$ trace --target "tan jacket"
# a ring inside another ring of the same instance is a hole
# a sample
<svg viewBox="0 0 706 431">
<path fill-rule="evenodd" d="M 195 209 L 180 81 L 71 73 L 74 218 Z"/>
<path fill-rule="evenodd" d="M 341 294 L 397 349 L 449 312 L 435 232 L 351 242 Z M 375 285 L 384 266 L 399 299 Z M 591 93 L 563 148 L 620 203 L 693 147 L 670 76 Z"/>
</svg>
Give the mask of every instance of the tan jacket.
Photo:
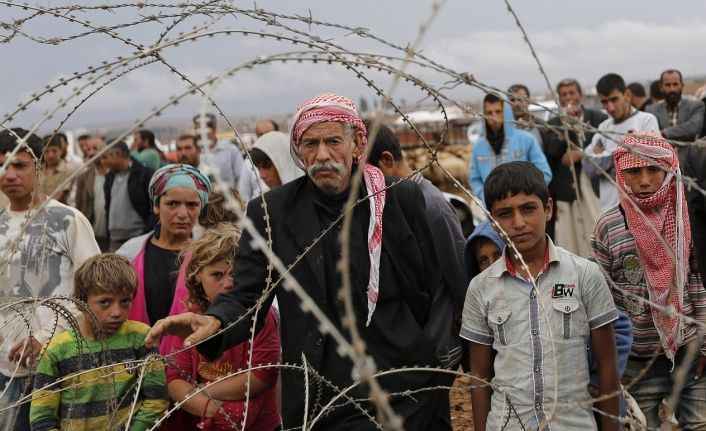
<svg viewBox="0 0 706 431">
<path fill-rule="evenodd" d="M 96 175 L 96 170 L 95 166 L 90 166 L 84 173 L 80 175 L 76 181 L 76 201 L 75 205 L 78 210 L 82 212 L 93 226 L 95 220 L 94 207 L 94 183 Z"/>
</svg>

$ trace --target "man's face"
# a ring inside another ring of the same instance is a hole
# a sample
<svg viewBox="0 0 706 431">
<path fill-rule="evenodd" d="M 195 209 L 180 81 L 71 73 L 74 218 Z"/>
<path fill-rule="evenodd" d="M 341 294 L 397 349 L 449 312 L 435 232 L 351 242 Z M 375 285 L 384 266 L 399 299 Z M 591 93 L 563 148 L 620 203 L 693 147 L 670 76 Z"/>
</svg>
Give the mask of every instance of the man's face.
<svg viewBox="0 0 706 431">
<path fill-rule="evenodd" d="M 665 100 L 671 105 L 676 105 L 681 99 L 683 87 L 679 74 L 675 72 L 671 72 L 663 74 L 661 84 L 662 90 L 664 94 Z"/>
<path fill-rule="evenodd" d="M 560 106 L 565 109 L 568 114 L 576 116 L 580 113 L 580 108 L 582 100 L 582 96 L 577 86 L 572 84 L 573 85 L 569 85 L 561 86 L 558 91 L 559 97 Z"/>
<path fill-rule="evenodd" d="M 165 232 L 174 238 L 191 238 L 193 228 L 198 218 L 201 208 L 201 202 L 197 192 L 190 188 L 178 187 L 174 187 L 161 196 L 157 205 L 153 207 L 153 211 L 158 218 L 163 232 Z"/>
<path fill-rule="evenodd" d="M 664 170 L 657 166 L 647 166 L 643 167 L 624 169 L 622 172 L 626 186 L 634 195 L 640 199 L 644 199 L 650 196 L 660 189 L 664 181 L 666 174 Z"/>
<path fill-rule="evenodd" d="M 133 132 L 133 148 L 139 151 L 144 149 L 145 144 L 139 132 L 135 132 L 134 134 Z"/>
<path fill-rule="evenodd" d="M 503 102 L 490 102 L 488 103 L 484 103 L 483 110 L 484 108 L 484 114 L 487 121 L 488 127 L 493 131 L 498 131 L 503 125 L 504 120 L 503 113 Z"/>
<path fill-rule="evenodd" d="M 50 147 L 46 147 L 43 152 L 43 158 L 44 162 L 47 166 L 52 167 L 57 166 L 61 160 L 61 148 L 56 146 L 52 146 Z"/>
<path fill-rule="evenodd" d="M 502 254 L 500 249 L 496 246 L 494 242 L 486 238 L 480 238 L 474 243 L 475 257 L 480 270 L 482 272 L 500 258 Z"/>
<path fill-rule="evenodd" d="M 256 122 L 255 132 L 257 137 L 259 137 L 267 133 L 275 130 L 273 125 L 271 121 L 270 121 L 261 120 Z"/>
<path fill-rule="evenodd" d="M 79 139 L 78 142 L 79 147 L 81 150 L 84 155 L 85 153 L 85 147 L 88 142 L 89 142 L 89 138 L 82 138 L 84 139 Z"/>
<path fill-rule="evenodd" d="M 185 139 L 177 141 L 176 148 L 177 158 L 179 163 L 188 164 L 194 167 L 198 167 L 200 163 L 200 148 L 195 144 L 194 139 Z"/>
<path fill-rule="evenodd" d="M 102 142 L 100 138 L 93 138 L 86 141 L 83 148 L 84 158 L 86 160 L 93 158 L 98 151 L 98 149 Z"/>
<path fill-rule="evenodd" d="M 615 89 L 608 95 L 599 95 L 601 103 L 606 112 L 616 121 L 621 121 L 627 118 L 630 113 L 631 107 L 628 95 L 624 92 Z"/>
<path fill-rule="evenodd" d="M 385 176 L 398 177 L 405 177 L 403 170 L 401 168 L 402 161 L 395 160 L 394 155 L 389 151 L 383 151 L 380 157 L 379 161 L 376 165 L 383 173 Z"/>
<path fill-rule="evenodd" d="M 552 212 L 552 204 L 550 199 L 545 207 L 538 196 L 520 193 L 494 202 L 491 209 L 491 214 L 507 234 L 517 249 L 521 253 L 532 251 L 545 239 L 546 223 L 550 220 Z"/>
<path fill-rule="evenodd" d="M 343 123 L 335 122 L 322 122 L 309 127 L 302 135 L 298 149 L 299 156 L 302 160 L 308 175 L 318 188 L 326 194 L 336 194 L 345 191 L 349 186 L 357 138 L 346 132 Z"/>
<path fill-rule="evenodd" d="M 112 293 L 100 293 L 102 294 L 88 295 L 87 302 L 89 308 L 95 316 L 102 331 L 103 337 L 108 337 L 116 333 L 122 325 L 128 318 L 133 299 L 131 295 Z"/>
<path fill-rule="evenodd" d="M 256 166 L 258 170 L 260 177 L 267 186 L 271 189 L 281 186 L 282 184 L 279 174 L 275 166 L 269 158 L 265 160 L 259 161 Z"/>
<path fill-rule="evenodd" d="M 112 149 L 104 153 L 103 160 L 103 165 L 109 169 L 113 171 L 120 170 L 122 165 L 123 158 L 119 150 Z"/>
<path fill-rule="evenodd" d="M 636 108 L 637 109 L 641 108 L 647 99 L 647 97 L 645 96 L 635 96 L 635 95 L 631 93 L 630 102 L 632 107 Z"/>
<path fill-rule="evenodd" d="M 31 198 L 35 185 L 35 175 L 36 167 L 35 162 L 31 155 L 25 151 L 19 151 L 8 165 L 6 171 L 0 177 L 0 188 L 10 201 L 23 201 Z M 10 153 L 0 154 L 0 165 L 4 164 Z"/>
<path fill-rule="evenodd" d="M 522 89 L 518 89 L 511 93 L 510 101 L 512 105 L 513 113 L 516 119 L 522 118 L 526 118 L 529 114 L 529 95 Z"/>
</svg>

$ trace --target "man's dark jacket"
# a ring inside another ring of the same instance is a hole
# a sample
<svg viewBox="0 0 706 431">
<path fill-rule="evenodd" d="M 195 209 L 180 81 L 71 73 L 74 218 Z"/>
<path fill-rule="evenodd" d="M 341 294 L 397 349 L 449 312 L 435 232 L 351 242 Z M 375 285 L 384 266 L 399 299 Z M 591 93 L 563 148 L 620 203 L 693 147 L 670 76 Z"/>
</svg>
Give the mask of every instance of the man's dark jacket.
<svg viewBox="0 0 706 431">
<path fill-rule="evenodd" d="M 135 210 L 140 216 L 144 222 L 146 227 L 146 231 L 151 230 L 154 224 L 154 218 L 152 208 L 152 204 L 149 197 L 149 183 L 155 171 L 143 165 L 135 159 L 131 157 L 127 186 L 130 202 Z M 105 205 L 106 219 L 106 226 L 110 226 L 109 222 L 111 198 L 111 192 L 115 177 L 115 173 L 111 171 L 106 176 L 104 184 Z"/>
<path fill-rule="evenodd" d="M 696 251 L 699 268 L 702 274 L 706 274 L 706 196 L 694 187 L 689 188 L 689 182 L 685 182 L 686 195 L 692 234 L 692 243 Z M 696 144 L 706 145 L 706 140 L 701 140 L 694 143 L 695 144 L 678 148 L 681 169 L 683 175 L 693 178 L 701 189 L 706 190 L 706 147 L 701 146 Z"/>
<path fill-rule="evenodd" d="M 562 163 L 562 158 L 567 151 L 568 147 L 563 131 L 559 130 L 545 129 L 543 134 L 544 150 L 553 175 L 549 187 L 550 192 L 555 200 L 566 202 L 573 202 L 577 197 L 575 192 L 573 175 L 570 168 Z M 600 111 L 587 108 L 583 108 L 583 122 L 596 129 L 608 116 Z M 593 137 L 594 133 L 586 131 L 584 140 L 582 144 L 584 149 L 590 143 Z M 558 117 L 554 117 L 547 122 L 551 126 L 557 127 L 561 126 L 561 119 Z M 575 132 L 571 131 L 569 134 L 570 141 L 576 145 L 581 145 Z M 579 162 L 574 165 L 577 177 L 581 172 L 581 163 Z"/>
<path fill-rule="evenodd" d="M 422 364 L 436 366 L 435 343 L 425 332 L 432 297 L 441 284 L 441 277 L 425 212 L 424 197 L 416 184 L 406 181 L 387 190 L 383 218 L 383 234 L 377 307 L 369 326 L 365 327 L 368 311 L 366 296 L 370 266 L 367 246 L 368 202 L 364 201 L 354 209 L 351 240 L 352 293 L 357 326 L 366 344 L 366 350 L 374 359 L 378 371 Z M 299 255 L 306 253 L 304 258 L 292 268 L 290 272 L 313 300 L 335 323 L 337 316 L 331 316 L 329 310 L 338 310 L 339 316 L 343 316 L 341 304 L 332 293 L 334 289 L 325 285 L 326 271 L 324 253 L 331 253 L 317 245 L 305 251 L 327 226 L 319 226 L 315 203 L 315 185 L 305 176 L 265 194 L 272 236 L 272 250 L 286 266 L 293 264 Z M 326 354 L 325 350 L 335 346 L 331 338 L 321 333 L 319 322 L 310 314 L 302 311 L 301 302 L 297 296 L 278 285 L 276 292 L 280 314 L 283 363 L 302 364 L 302 353 L 310 366 L 323 376 L 347 376 L 346 382 L 333 382 L 340 385 L 350 385 L 351 361 L 334 355 Z M 250 235 L 244 231 L 240 241 L 234 272 L 237 288 L 218 297 L 207 313 L 220 319 L 224 326 L 236 320 L 254 305 L 266 287 L 267 261 L 263 253 L 252 248 Z M 393 397 L 390 402 L 397 413 L 409 419 L 405 424 L 407 430 L 430 429 L 433 414 L 425 400 L 434 404 L 449 393 L 443 392 L 420 394 L 415 402 L 408 397 Z M 282 412 L 284 428 L 301 426 L 304 407 L 304 380 L 301 372 L 284 372 L 282 376 Z M 226 349 L 249 339 L 251 322 L 249 317 L 233 327 L 223 335 L 201 345 L 198 350 L 208 357 L 214 358 Z M 396 392 L 427 386 L 436 377 L 429 373 L 407 373 L 380 378 L 380 382 L 387 391 Z M 328 422 L 322 429 L 374 429 L 361 413 L 350 405 L 336 409 L 337 420 Z M 262 201 L 258 198 L 249 202 L 247 214 L 259 232 L 267 239 Z M 368 392 L 359 386 L 348 395 L 354 398 L 368 398 Z M 261 323 L 274 298 L 270 294 L 257 319 Z M 310 409 L 314 407 L 316 394 L 311 392 Z M 340 229 L 334 228 L 326 235 L 339 235 Z M 280 275 L 274 274 L 272 280 L 277 282 Z M 347 335 L 347 331 L 339 327 L 340 332 Z"/>
</svg>

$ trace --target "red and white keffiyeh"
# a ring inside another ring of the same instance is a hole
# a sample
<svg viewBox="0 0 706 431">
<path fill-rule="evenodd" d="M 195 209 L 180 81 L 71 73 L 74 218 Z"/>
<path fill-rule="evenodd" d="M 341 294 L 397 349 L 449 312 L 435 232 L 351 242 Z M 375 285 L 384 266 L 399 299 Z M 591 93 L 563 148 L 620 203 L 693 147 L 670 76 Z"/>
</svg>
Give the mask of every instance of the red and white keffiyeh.
<svg viewBox="0 0 706 431">
<path fill-rule="evenodd" d="M 354 102 L 348 98 L 331 93 L 324 93 L 309 100 L 300 105 L 293 118 L 290 133 L 291 152 L 295 161 L 303 168 L 303 164 L 297 150 L 302 136 L 307 129 L 313 125 L 324 122 L 339 122 L 349 124 L 355 127 L 359 139 L 358 144 L 359 154 L 364 154 L 367 146 L 367 130 L 359 115 Z M 385 199 L 385 179 L 383 173 L 376 167 L 359 160 L 359 164 L 363 170 L 363 177 L 369 196 L 370 217 L 367 238 L 370 263 L 370 276 L 367 290 L 368 312 L 366 326 L 369 326 L 379 295 L 379 276 L 383 226 L 382 222 Z"/>
<path fill-rule="evenodd" d="M 651 306 L 651 313 L 663 347 L 667 356 L 672 360 L 680 343 L 682 321 L 679 314 L 683 312 L 683 293 L 688 274 L 691 239 L 690 224 L 677 153 L 669 143 L 659 136 L 639 135 L 627 135 L 622 146 L 613 153 L 616 172 L 616 181 L 619 188 L 627 193 L 627 197 L 621 193 L 621 205 L 625 213 L 628 227 L 635 239 L 637 251 L 645 273 L 650 300 L 662 307 L 671 308 L 674 312 L 670 314 Z M 657 165 L 665 169 L 667 173 L 660 189 L 649 197 L 640 199 L 626 186 L 623 174 L 624 169 Z M 656 241 L 652 225 L 672 250 L 667 250 L 661 241 Z M 643 212 L 644 216 L 638 212 L 637 207 Z"/>
</svg>

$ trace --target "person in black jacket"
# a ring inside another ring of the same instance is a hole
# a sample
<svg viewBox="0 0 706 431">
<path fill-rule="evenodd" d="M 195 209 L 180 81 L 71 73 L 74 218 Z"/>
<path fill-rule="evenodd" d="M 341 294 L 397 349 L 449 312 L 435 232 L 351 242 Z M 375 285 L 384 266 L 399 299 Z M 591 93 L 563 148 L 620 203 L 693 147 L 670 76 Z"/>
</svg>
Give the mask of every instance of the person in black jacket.
<svg viewBox="0 0 706 431">
<path fill-rule="evenodd" d="M 104 182 L 105 207 L 110 245 L 110 250 L 115 251 L 126 241 L 130 238 L 144 234 L 154 226 L 154 220 L 151 202 L 149 198 L 149 183 L 154 171 L 144 166 L 130 155 L 129 147 L 124 142 L 120 142 L 106 152 L 103 163 L 109 170 Z"/>
<path fill-rule="evenodd" d="M 696 252 L 699 269 L 702 274 L 706 274 L 706 197 L 703 192 L 695 187 L 689 182 L 684 182 L 685 186 L 688 210 L 692 233 L 692 239 Z M 678 152 L 683 176 L 688 177 L 695 181 L 698 187 L 706 191 L 706 140 L 695 141 L 692 145 L 678 147 Z"/>
<path fill-rule="evenodd" d="M 346 316 L 339 294 L 342 277 L 336 266 L 342 251 L 339 239 L 343 206 L 349 195 L 351 176 L 362 168 L 365 181 L 354 191 L 360 200 L 353 210 L 350 240 L 350 262 L 353 310 L 356 326 L 378 371 L 419 365 L 439 366 L 435 351 L 436 344 L 425 329 L 430 320 L 430 305 L 442 283 L 438 260 L 426 215 L 424 197 L 416 183 L 405 181 L 388 188 L 394 182 L 378 169 L 362 161 L 368 133 L 351 100 L 327 93 L 304 104 L 296 114 L 292 129 L 292 149 L 307 175 L 264 194 L 269 222 L 266 226 L 264 206 L 260 200 L 251 200 L 246 213 L 264 238 L 270 228 L 273 251 L 285 266 L 294 265 L 289 271 L 336 330 L 349 337 L 343 323 Z M 234 276 L 235 289 L 219 297 L 205 315 L 183 314 L 158 321 L 146 338 L 147 346 L 155 345 L 165 332 L 184 337 L 188 347 L 232 324 L 228 330 L 198 345 L 198 350 L 208 358 L 215 358 L 227 348 L 250 338 L 250 318 L 242 319 L 263 295 L 270 278 L 274 284 L 282 320 L 281 332 L 283 363 L 302 365 L 304 357 L 312 372 L 307 378 L 309 399 L 305 400 L 305 378 L 301 371 L 282 370 L 282 416 L 284 429 L 301 427 L 306 412 L 310 424 L 321 408 L 342 390 L 354 383 L 352 362 L 311 313 L 304 311 L 299 297 L 289 290 L 282 289 L 280 274 L 268 274 L 268 261 L 261 251 L 253 247 L 253 238 L 246 230 L 241 238 Z M 415 392 L 413 398 L 399 393 L 438 385 L 438 373 L 404 371 L 379 378 L 379 384 L 391 395 L 389 404 L 403 420 L 405 430 L 449 430 L 448 389 Z M 365 401 L 358 401 L 366 414 L 345 399 L 367 399 L 370 395 L 367 385 L 361 383 L 355 386 L 316 422 L 314 430 L 372 430 L 377 428 L 367 415 L 376 416 L 374 405 Z M 274 297 L 269 294 L 257 317 L 259 329 Z M 330 384 L 317 379 L 317 373 Z M 331 226 L 319 241 L 314 241 Z"/>
<path fill-rule="evenodd" d="M 568 131 L 568 138 L 572 145 L 567 142 L 565 133 L 560 129 L 546 128 L 543 134 L 544 148 L 547 159 L 552 170 L 552 180 L 549 185 L 550 194 L 556 205 L 556 210 L 547 230 L 549 234 L 556 243 L 574 253 L 585 257 L 590 254 L 590 243 L 579 244 L 580 241 L 572 241 L 568 238 L 561 238 L 567 236 L 565 227 L 560 224 L 574 225 L 571 215 L 571 207 L 577 199 L 577 191 L 581 190 L 580 184 L 582 149 L 591 142 L 593 136 L 592 132 L 577 133 L 573 131 Z M 580 85 L 575 79 L 566 79 L 559 82 L 557 92 L 562 110 L 567 114 L 569 121 L 595 128 L 608 117 L 603 112 L 582 106 L 582 90 Z M 549 126 L 562 127 L 562 120 L 558 115 L 548 121 Z M 595 221 L 589 223 L 589 231 L 592 231 Z"/>
</svg>

